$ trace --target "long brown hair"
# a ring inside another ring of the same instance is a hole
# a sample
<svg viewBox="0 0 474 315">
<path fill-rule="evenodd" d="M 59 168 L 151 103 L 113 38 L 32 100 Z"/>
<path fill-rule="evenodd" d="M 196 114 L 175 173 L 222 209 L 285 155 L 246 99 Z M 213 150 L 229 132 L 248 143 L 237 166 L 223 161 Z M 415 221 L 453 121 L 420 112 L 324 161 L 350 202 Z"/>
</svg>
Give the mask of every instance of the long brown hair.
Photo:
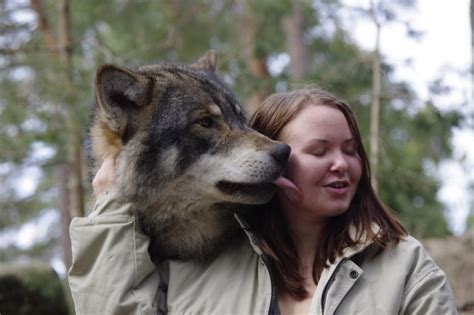
<svg viewBox="0 0 474 315">
<path fill-rule="evenodd" d="M 344 248 L 357 245 L 368 239 L 373 241 L 382 250 L 391 244 L 398 243 L 401 238 L 407 234 L 406 230 L 390 211 L 378 198 L 372 187 L 370 179 L 370 168 L 368 159 L 353 112 L 348 105 L 331 94 L 319 88 L 313 87 L 308 87 L 287 92 L 279 93 L 268 96 L 254 114 L 250 122 L 251 127 L 273 139 L 279 139 L 281 131 L 305 106 L 318 105 L 324 105 L 333 107 L 341 111 L 344 115 L 351 131 L 358 144 L 358 151 L 362 164 L 362 174 L 354 197 L 347 211 L 342 214 L 331 219 L 321 232 L 320 245 L 316 253 L 313 268 L 313 280 L 317 283 L 323 269 L 327 266 L 327 262 L 334 263 L 337 256 L 342 255 Z M 286 223 L 276 196 L 268 204 L 263 206 L 259 211 L 253 211 L 248 214 L 247 218 L 255 234 L 258 238 L 263 251 L 269 257 L 276 279 L 278 290 L 282 290 L 297 299 L 303 299 L 309 295 L 303 284 L 303 277 L 301 273 L 301 263 L 297 254 L 297 243 Z M 377 231 L 373 231 L 371 227 L 374 223 L 381 228 Z M 352 225 L 356 230 L 355 236 L 349 232 Z"/>
</svg>

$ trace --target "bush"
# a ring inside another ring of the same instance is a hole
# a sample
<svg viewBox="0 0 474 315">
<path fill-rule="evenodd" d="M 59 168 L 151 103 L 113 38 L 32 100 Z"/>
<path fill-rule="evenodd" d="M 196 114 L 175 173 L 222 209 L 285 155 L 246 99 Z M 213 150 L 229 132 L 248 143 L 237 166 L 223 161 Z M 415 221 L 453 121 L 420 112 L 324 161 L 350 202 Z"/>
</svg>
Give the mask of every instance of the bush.
<svg viewBox="0 0 474 315">
<path fill-rule="evenodd" d="M 16 315 L 36 314 L 63 315 L 68 314 L 68 308 L 61 280 L 54 270 L 48 265 L 39 263 L 24 265 L 10 265 L 0 264 L 0 314 L 5 315 L 15 314 Z"/>
</svg>

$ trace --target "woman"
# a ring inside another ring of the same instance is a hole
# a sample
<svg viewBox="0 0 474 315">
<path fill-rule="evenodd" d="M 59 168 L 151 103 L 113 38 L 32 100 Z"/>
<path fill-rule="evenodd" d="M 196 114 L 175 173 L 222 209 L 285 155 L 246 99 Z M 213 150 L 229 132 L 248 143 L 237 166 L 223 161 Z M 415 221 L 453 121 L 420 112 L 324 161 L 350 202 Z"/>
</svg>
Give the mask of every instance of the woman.
<svg viewBox="0 0 474 315">
<path fill-rule="evenodd" d="M 252 119 L 251 126 L 272 138 L 286 142 L 292 149 L 285 179 L 279 179 L 274 183 L 281 188 L 270 203 L 238 219 L 247 236 L 225 250 L 211 262 L 193 261 L 166 261 L 155 269 L 147 253 L 148 239 L 137 230 L 134 219 L 127 212 L 127 205 L 116 204 L 111 189 L 113 185 L 113 160 L 107 159 L 95 179 L 95 190 L 100 196 L 92 217 L 76 219 L 70 227 L 73 244 L 73 263 L 69 278 L 77 313 L 153 314 L 157 312 L 182 314 L 456 314 L 453 295 L 445 276 L 417 241 L 413 239 L 377 198 L 371 186 L 369 165 L 356 122 L 348 106 L 328 93 L 316 88 L 306 88 L 290 92 L 275 94 L 266 99 Z"/>
</svg>

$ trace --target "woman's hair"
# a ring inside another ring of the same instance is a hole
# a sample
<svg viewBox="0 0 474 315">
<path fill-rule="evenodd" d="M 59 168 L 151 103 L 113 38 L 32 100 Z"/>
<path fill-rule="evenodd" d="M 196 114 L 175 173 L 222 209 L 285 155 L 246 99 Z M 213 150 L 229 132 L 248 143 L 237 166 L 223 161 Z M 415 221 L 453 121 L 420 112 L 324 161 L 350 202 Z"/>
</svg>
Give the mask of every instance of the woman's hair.
<svg viewBox="0 0 474 315">
<path fill-rule="evenodd" d="M 342 255 L 344 248 L 360 244 L 367 239 L 373 240 L 379 247 L 381 251 L 391 244 L 396 243 L 407 234 L 406 230 L 398 220 L 391 214 L 389 210 L 378 198 L 371 186 L 369 161 L 362 141 L 357 123 L 353 113 L 348 105 L 324 90 L 314 87 L 307 87 L 301 89 L 270 95 L 261 105 L 254 114 L 250 123 L 251 127 L 273 139 L 280 139 L 280 134 L 283 128 L 306 106 L 322 105 L 334 107 L 344 114 L 352 134 L 358 143 L 358 153 L 360 157 L 362 166 L 362 173 L 356 192 L 348 210 L 344 213 L 330 219 L 321 232 L 320 245 L 317 251 L 313 267 L 313 278 L 316 284 L 322 271 L 327 265 L 327 261 L 333 264 L 337 256 Z M 301 266 L 297 253 L 298 245 L 286 223 L 276 197 L 270 202 L 257 211 L 250 212 L 246 217 L 259 240 L 263 251 L 270 258 L 278 289 L 286 292 L 297 299 L 303 299 L 309 294 L 304 287 Z M 375 231 L 372 229 L 374 222 L 380 229 Z M 349 233 L 354 228 L 357 233 Z"/>
</svg>

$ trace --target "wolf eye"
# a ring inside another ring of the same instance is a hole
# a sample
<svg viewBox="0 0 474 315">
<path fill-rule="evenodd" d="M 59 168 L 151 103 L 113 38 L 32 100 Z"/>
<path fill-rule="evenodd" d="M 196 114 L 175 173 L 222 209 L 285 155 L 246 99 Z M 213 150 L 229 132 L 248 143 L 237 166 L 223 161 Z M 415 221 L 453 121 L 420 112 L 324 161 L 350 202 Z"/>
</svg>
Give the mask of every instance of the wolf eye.
<svg viewBox="0 0 474 315">
<path fill-rule="evenodd" d="M 213 126 L 214 125 L 214 121 L 209 117 L 203 117 L 197 121 L 198 124 L 205 128 L 209 128 Z"/>
</svg>

